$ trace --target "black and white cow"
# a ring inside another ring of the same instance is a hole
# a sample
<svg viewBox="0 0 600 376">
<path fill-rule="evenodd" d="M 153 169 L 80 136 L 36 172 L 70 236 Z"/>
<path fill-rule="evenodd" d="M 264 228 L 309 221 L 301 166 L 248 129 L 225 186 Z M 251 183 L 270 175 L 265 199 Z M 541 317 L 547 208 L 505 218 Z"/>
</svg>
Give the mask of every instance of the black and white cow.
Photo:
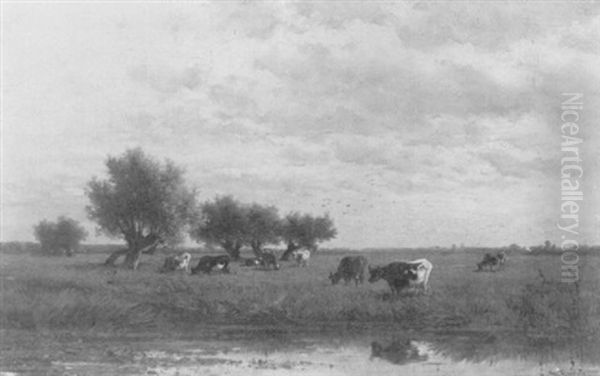
<svg viewBox="0 0 600 376">
<path fill-rule="evenodd" d="M 280 266 L 275 255 L 272 253 L 268 251 L 263 251 L 257 258 L 259 265 L 263 267 L 264 268 L 270 269 L 279 270 Z"/>
<path fill-rule="evenodd" d="M 229 273 L 229 265 L 230 259 L 228 255 L 220 255 L 218 256 L 205 256 L 201 257 L 197 265 L 191 270 L 191 274 L 196 274 L 202 272 L 208 274 L 210 274 L 213 269 L 221 270 L 224 273 Z"/>
<path fill-rule="evenodd" d="M 308 262 L 310 258 L 311 254 L 310 250 L 306 249 L 301 249 L 303 250 L 296 250 L 292 252 L 292 256 L 296 262 L 298 266 L 302 266 L 304 267 L 308 266 Z"/>
<path fill-rule="evenodd" d="M 160 271 L 163 272 L 175 271 L 178 270 L 189 271 L 190 262 L 191 258 L 191 254 L 187 252 L 174 256 L 170 256 L 166 258 L 162 267 Z"/>
<path fill-rule="evenodd" d="M 385 280 L 388 284 L 393 294 L 399 294 L 400 291 L 408 287 L 418 279 L 417 270 L 414 265 L 404 262 L 394 262 L 384 266 L 377 266 L 373 267 L 369 266 L 369 274 L 370 272 L 369 282 L 373 283 L 381 279 Z"/>
<path fill-rule="evenodd" d="M 413 266 L 417 276 L 416 280 L 410 282 L 411 287 L 420 287 L 424 293 L 425 292 L 429 291 L 429 280 L 430 274 L 433 268 L 433 264 L 425 258 L 406 262 Z"/>
</svg>

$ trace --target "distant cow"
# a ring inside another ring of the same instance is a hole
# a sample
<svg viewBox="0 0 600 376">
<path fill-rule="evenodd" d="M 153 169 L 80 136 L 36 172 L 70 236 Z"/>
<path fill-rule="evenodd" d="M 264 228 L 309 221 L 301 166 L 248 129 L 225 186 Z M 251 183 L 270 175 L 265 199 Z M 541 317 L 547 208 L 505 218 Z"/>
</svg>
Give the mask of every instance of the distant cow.
<svg viewBox="0 0 600 376">
<path fill-rule="evenodd" d="M 205 256 L 201 257 L 197 265 L 191 270 L 191 274 L 196 274 L 202 272 L 208 274 L 214 269 L 220 270 L 224 273 L 229 273 L 229 268 L 228 268 L 230 260 L 229 256 L 225 255 L 221 255 L 217 256 Z"/>
<path fill-rule="evenodd" d="M 253 257 L 255 258 L 245 258 L 240 260 L 240 265 L 245 267 L 256 266 L 260 265 L 260 261 L 259 258 Z"/>
<path fill-rule="evenodd" d="M 191 258 L 191 254 L 186 252 L 179 255 L 174 256 L 170 256 L 166 258 L 163 265 L 161 269 L 162 272 L 181 270 L 188 271 Z"/>
<path fill-rule="evenodd" d="M 505 251 L 499 251 L 496 256 L 498 259 L 499 266 L 503 267 L 506 261 L 507 257 L 507 256 Z"/>
<path fill-rule="evenodd" d="M 346 285 L 350 280 L 354 280 L 356 286 L 360 283 L 362 284 L 364 280 L 364 272 L 367 265 L 367 261 L 365 257 L 361 256 L 346 256 L 341 260 L 335 273 L 330 273 L 329 278 L 333 285 L 337 284 L 340 279 L 344 279 Z"/>
<path fill-rule="evenodd" d="M 407 262 L 407 263 L 413 266 L 417 276 L 416 280 L 410 282 L 411 287 L 416 286 L 420 286 L 424 292 L 426 292 L 430 289 L 428 283 L 430 274 L 433 268 L 432 263 L 426 259 L 420 259 Z"/>
<path fill-rule="evenodd" d="M 302 249 L 304 250 L 296 250 L 292 252 L 292 256 L 296 262 L 298 266 L 302 266 L 304 267 L 308 266 L 308 262 L 310 258 L 311 254 L 310 250 L 306 249 Z"/>
<path fill-rule="evenodd" d="M 280 268 L 280 265 L 278 264 L 276 256 L 272 253 L 264 251 L 260 256 L 257 257 L 257 258 L 259 265 L 265 268 L 271 268 L 277 270 Z"/>
<path fill-rule="evenodd" d="M 488 253 L 487 252 L 484 256 L 483 260 L 477 264 L 478 270 L 479 271 L 481 271 L 485 269 L 483 268 L 487 268 L 491 271 L 493 271 L 495 266 L 499 265 L 500 263 L 498 256 L 492 255 Z"/>
<path fill-rule="evenodd" d="M 369 274 L 370 272 L 369 282 L 372 283 L 382 279 L 386 281 L 390 287 L 392 294 L 398 294 L 403 289 L 410 286 L 411 282 L 417 281 L 418 276 L 415 266 L 405 262 L 394 262 L 384 266 L 379 266 L 373 267 L 369 266 Z"/>
</svg>

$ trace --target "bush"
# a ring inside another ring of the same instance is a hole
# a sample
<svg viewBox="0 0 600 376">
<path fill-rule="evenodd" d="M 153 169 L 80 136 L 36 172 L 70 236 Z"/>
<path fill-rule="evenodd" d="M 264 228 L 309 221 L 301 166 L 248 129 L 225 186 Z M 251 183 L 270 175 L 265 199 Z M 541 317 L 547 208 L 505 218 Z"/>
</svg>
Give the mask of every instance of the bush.
<svg viewBox="0 0 600 376">
<path fill-rule="evenodd" d="M 80 242 L 87 237 L 87 233 L 83 227 L 76 221 L 67 217 L 61 216 L 54 222 L 43 220 L 34 227 L 34 233 L 35 237 L 39 242 L 41 246 L 41 253 L 47 255 L 64 255 L 71 256 L 75 250 L 79 248 Z"/>
</svg>

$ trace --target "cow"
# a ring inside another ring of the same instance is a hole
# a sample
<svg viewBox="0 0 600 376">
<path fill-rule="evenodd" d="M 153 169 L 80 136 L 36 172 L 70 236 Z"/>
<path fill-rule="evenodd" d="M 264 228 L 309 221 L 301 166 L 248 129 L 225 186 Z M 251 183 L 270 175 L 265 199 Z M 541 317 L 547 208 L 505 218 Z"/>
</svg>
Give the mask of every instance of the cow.
<svg viewBox="0 0 600 376">
<path fill-rule="evenodd" d="M 253 258 L 249 258 L 241 259 L 240 261 L 240 265 L 244 267 L 256 266 L 260 265 L 260 263 L 259 258 L 255 257 Z"/>
<path fill-rule="evenodd" d="M 310 250 L 306 249 L 302 249 L 304 250 L 296 250 L 292 252 L 292 256 L 296 262 L 298 266 L 302 266 L 304 267 L 308 266 L 308 262 L 310 258 L 311 254 Z"/>
<path fill-rule="evenodd" d="M 495 266 L 497 266 L 500 262 L 498 257 L 497 256 L 486 253 L 484 256 L 483 260 L 477 264 L 478 269 L 476 270 L 481 271 L 486 267 L 491 271 L 493 271 Z"/>
<path fill-rule="evenodd" d="M 196 267 L 192 268 L 191 274 L 196 274 L 202 272 L 209 275 L 214 268 L 225 273 L 229 273 L 229 265 L 230 259 L 228 255 L 220 255 L 218 256 L 205 256 L 201 257 Z"/>
<path fill-rule="evenodd" d="M 501 251 L 497 253 L 496 257 L 498 258 L 498 262 L 500 267 L 503 267 L 506 261 L 507 257 L 506 253 L 505 251 Z"/>
<path fill-rule="evenodd" d="M 346 256 L 340 260 L 338 267 L 335 273 L 330 273 L 329 278 L 332 284 L 332 285 L 336 285 L 340 279 L 344 279 L 346 285 L 350 280 L 354 280 L 356 286 L 360 283 L 362 284 L 364 280 L 364 270 L 367 265 L 367 261 L 365 257 L 361 256 Z"/>
<path fill-rule="evenodd" d="M 277 260 L 276 256 L 272 253 L 265 251 L 263 251 L 257 258 L 259 265 L 263 267 L 264 268 L 272 268 L 275 270 L 279 270 L 280 266 L 277 261 Z"/>
<path fill-rule="evenodd" d="M 162 268 L 161 269 L 162 272 L 174 271 L 179 270 L 183 270 L 187 272 L 189 271 L 189 266 L 191 258 L 191 254 L 187 252 L 174 256 L 170 256 L 166 258 Z"/>
<path fill-rule="evenodd" d="M 422 291 L 425 292 L 429 291 L 429 287 L 428 283 L 430 274 L 433 268 L 432 263 L 426 259 L 422 258 L 424 259 L 419 259 L 406 262 L 413 266 L 416 272 L 417 276 L 416 280 L 410 282 L 411 287 L 417 286 L 421 287 Z"/>
<path fill-rule="evenodd" d="M 370 272 L 369 282 L 373 283 L 381 279 L 385 280 L 388 284 L 393 294 L 399 295 L 400 291 L 407 287 L 418 278 L 416 266 L 405 262 L 394 262 L 384 266 L 379 266 L 373 267 L 369 266 L 369 274 Z"/>
</svg>

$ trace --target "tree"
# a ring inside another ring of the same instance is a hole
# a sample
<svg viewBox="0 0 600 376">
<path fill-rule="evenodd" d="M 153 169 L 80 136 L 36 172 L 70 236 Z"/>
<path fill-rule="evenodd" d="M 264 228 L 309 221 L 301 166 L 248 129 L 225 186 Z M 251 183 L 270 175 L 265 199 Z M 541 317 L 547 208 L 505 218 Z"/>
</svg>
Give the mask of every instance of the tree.
<svg viewBox="0 0 600 376">
<path fill-rule="evenodd" d="M 273 206 L 264 206 L 254 203 L 246 210 L 246 231 L 247 241 L 254 253 L 259 257 L 262 253 L 262 247 L 266 244 L 277 244 L 280 240 L 280 234 L 281 220 L 278 214 L 277 208 Z"/>
<path fill-rule="evenodd" d="M 199 222 L 194 226 L 190 232 L 191 238 L 199 242 L 203 241 L 212 244 L 218 244 L 234 259 L 238 259 L 240 254 L 240 249 L 247 240 L 247 209 L 239 202 L 231 196 L 217 196 L 213 202 L 208 201 L 203 204 L 200 209 L 201 216 Z"/>
<path fill-rule="evenodd" d="M 145 154 L 139 147 L 127 151 L 119 157 L 108 157 L 106 164 L 108 171 L 108 179 L 104 180 L 94 178 L 89 182 L 86 192 L 91 204 L 86 207 L 89 218 L 98 224 L 100 232 L 111 237 L 123 237 L 128 248 L 114 252 L 105 262 L 112 266 L 120 256 L 125 255 L 124 266 L 136 270 L 142 253 L 150 252 L 163 242 L 176 243 L 182 240 L 182 231 L 188 223 L 194 219 L 195 191 L 186 188 L 183 176 L 184 172 L 167 159 L 163 164 Z"/>
<path fill-rule="evenodd" d="M 34 226 L 34 235 L 40 244 L 42 253 L 49 255 L 54 255 L 65 254 L 70 257 L 75 250 L 79 248 L 80 242 L 87 237 L 87 231 L 76 221 L 61 215 L 56 222 L 52 222 L 44 220 Z"/>
<path fill-rule="evenodd" d="M 337 231 L 334 226 L 333 222 L 330 218 L 328 214 L 320 217 L 314 217 L 308 214 L 301 214 L 297 212 L 292 212 L 285 217 L 281 229 L 282 238 L 287 244 L 287 248 L 280 258 L 287 261 L 292 252 L 303 247 L 315 250 L 317 249 L 318 243 L 332 239 L 337 235 Z"/>
</svg>

